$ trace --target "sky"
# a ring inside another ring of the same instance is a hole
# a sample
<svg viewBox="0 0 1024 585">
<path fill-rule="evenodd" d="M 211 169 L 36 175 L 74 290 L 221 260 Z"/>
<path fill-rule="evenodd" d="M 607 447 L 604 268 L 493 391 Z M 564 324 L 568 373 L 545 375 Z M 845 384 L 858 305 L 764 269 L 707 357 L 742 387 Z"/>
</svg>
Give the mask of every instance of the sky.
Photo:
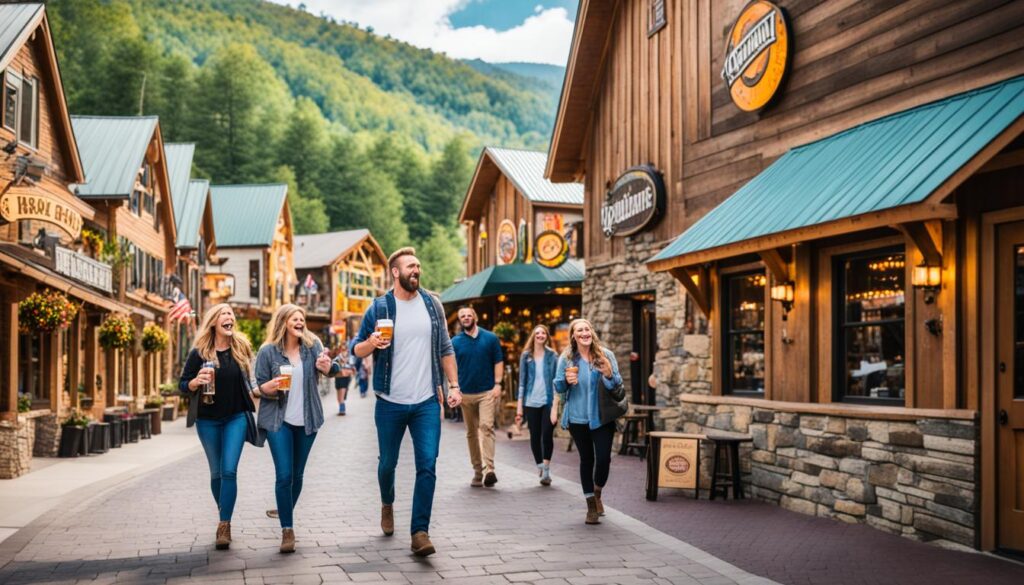
<svg viewBox="0 0 1024 585">
<path fill-rule="evenodd" d="M 565 66 L 570 47 L 577 4 L 577 0 L 303 0 L 270 0 L 277 3 L 294 6 L 304 3 L 307 11 L 313 14 L 327 14 L 340 21 L 357 22 L 361 28 L 372 27 L 377 34 L 388 35 L 416 46 L 442 52 L 453 58 L 466 59 L 478 58 L 492 63 L 513 62 L 545 63 Z"/>
</svg>

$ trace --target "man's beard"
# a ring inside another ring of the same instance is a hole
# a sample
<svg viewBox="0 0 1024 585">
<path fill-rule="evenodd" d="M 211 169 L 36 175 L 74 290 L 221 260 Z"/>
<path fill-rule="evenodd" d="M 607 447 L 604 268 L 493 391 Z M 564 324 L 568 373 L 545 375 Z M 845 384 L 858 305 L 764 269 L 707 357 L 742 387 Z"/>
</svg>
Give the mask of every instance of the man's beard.
<svg viewBox="0 0 1024 585">
<path fill-rule="evenodd" d="M 468 332 L 471 333 L 476 329 L 477 324 L 475 320 L 470 324 L 467 326 L 468 325 L 463 325 L 463 329 Z"/>
<path fill-rule="evenodd" d="M 419 279 L 420 278 L 416 277 L 416 283 L 412 283 L 412 275 L 407 276 L 405 275 L 399 275 L 399 283 L 402 288 L 406 291 L 410 293 L 417 292 L 419 288 Z"/>
</svg>

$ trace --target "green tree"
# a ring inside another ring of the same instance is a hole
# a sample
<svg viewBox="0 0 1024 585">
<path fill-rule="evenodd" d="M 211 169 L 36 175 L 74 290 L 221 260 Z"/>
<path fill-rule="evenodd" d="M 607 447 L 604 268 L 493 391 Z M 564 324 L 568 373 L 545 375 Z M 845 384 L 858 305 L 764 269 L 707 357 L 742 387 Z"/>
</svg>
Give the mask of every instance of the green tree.
<svg viewBox="0 0 1024 585">
<path fill-rule="evenodd" d="M 272 179 L 274 182 L 288 183 L 288 201 L 296 234 L 302 235 L 323 233 L 329 230 L 329 221 L 324 202 L 317 199 L 303 196 L 298 185 L 295 174 L 292 168 L 286 165 L 281 165 L 276 170 Z"/>
<path fill-rule="evenodd" d="M 288 125 L 283 134 L 279 149 L 279 161 L 293 169 L 298 186 L 302 193 L 313 198 L 319 198 L 319 184 L 321 168 L 327 158 L 328 150 L 327 123 L 320 110 L 313 101 L 305 97 L 300 97 L 296 102 Z"/>
<path fill-rule="evenodd" d="M 472 171 L 472 164 L 463 138 L 455 136 L 445 147 L 440 157 L 433 162 L 428 186 L 424 191 L 426 199 L 413 203 L 422 207 L 419 213 L 435 218 L 434 223 L 454 222 L 470 180 Z"/>
<path fill-rule="evenodd" d="M 465 268 L 464 257 L 461 251 L 463 244 L 461 235 L 457 229 L 438 225 L 434 225 L 428 238 L 418 245 L 417 253 L 423 267 L 422 276 L 423 287 L 440 292 L 452 285 L 455 279 L 465 275 Z"/>
<path fill-rule="evenodd" d="M 156 78 L 147 81 L 145 114 L 157 114 L 160 118 L 161 131 L 165 142 L 182 141 L 189 138 L 189 124 L 192 114 L 190 103 L 195 93 L 195 83 L 196 67 L 187 59 L 180 55 L 172 55 L 162 60 Z"/>
<path fill-rule="evenodd" d="M 387 133 L 378 137 L 368 152 L 368 157 L 376 167 L 391 177 L 402 196 L 403 204 L 403 219 L 408 227 L 410 236 L 413 240 L 419 242 L 429 236 L 433 223 L 437 220 L 425 202 L 424 191 L 428 183 L 427 161 L 422 148 L 408 139 L 394 133 Z"/>
</svg>

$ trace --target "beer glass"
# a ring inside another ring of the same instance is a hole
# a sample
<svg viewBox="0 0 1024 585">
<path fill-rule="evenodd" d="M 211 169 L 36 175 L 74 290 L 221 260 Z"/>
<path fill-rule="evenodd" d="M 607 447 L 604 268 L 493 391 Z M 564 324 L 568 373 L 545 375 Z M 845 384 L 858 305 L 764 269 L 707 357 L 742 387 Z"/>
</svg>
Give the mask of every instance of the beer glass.
<svg viewBox="0 0 1024 585">
<path fill-rule="evenodd" d="M 578 382 L 578 373 L 579 369 L 578 366 L 570 365 L 565 368 L 566 377 L 568 378 L 570 373 L 577 378 L 577 384 Z"/>
<path fill-rule="evenodd" d="M 392 319 L 378 319 L 376 322 L 376 331 L 380 333 L 382 340 L 389 342 L 393 339 L 394 325 Z"/>
<path fill-rule="evenodd" d="M 279 377 L 280 379 L 278 389 L 279 391 L 286 392 L 290 390 L 293 371 L 293 366 L 289 365 L 281 365 L 279 372 Z"/>
<path fill-rule="evenodd" d="M 202 364 L 202 369 L 207 369 L 211 370 L 211 381 L 207 384 L 205 384 L 202 390 L 202 403 L 205 404 L 210 405 L 214 403 L 215 389 L 215 375 L 217 364 L 212 361 L 207 361 Z"/>
</svg>

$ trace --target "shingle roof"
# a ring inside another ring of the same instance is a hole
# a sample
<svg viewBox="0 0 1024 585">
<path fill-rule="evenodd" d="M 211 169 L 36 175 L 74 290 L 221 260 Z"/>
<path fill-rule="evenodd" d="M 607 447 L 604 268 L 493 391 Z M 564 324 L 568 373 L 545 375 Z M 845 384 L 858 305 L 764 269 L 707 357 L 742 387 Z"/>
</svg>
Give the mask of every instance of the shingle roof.
<svg viewBox="0 0 1024 585">
<path fill-rule="evenodd" d="M 315 268 L 327 266 L 370 234 L 369 229 L 352 230 L 310 235 L 297 235 L 294 239 L 294 265 L 296 269 Z"/>
<path fill-rule="evenodd" d="M 11 55 L 9 54 L 13 48 L 20 47 L 23 36 L 28 34 L 32 31 L 27 30 L 36 19 L 37 15 L 44 9 L 43 4 L 0 4 L 0 66 L 5 66 Z"/>
<path fill-rule="evenodd" d="M 268 247 L 272 244 L 278 220 L 286 201 L 288 186 L 284 184 L 210 186 L 213 207 L 214 225 L 218 248 L 229 247 Z"/>
<path fill-rule="evenodd" d="M 180 195 L 184 195 L 189 188 L 192 163 L 196 144 L 186 143 L 172 143 L 164 145 L 164 149 L 171 193 L 175 209 L 175 217 L 178 217 L 180 204 L 178 200 Z"/>
<path fill-rule="evenodd" d="M 146 151 L 156 129 L 158 121 L 157 116 L 127 117 L 72 116 L 72 122 L 86 176 L 86 183 L 77 186 L 81 197 L 129 197 L 133 189 L 137 174 L 143 163 Z"/>
<path fill-rule="evenodd" d="M 547 153 L 542 152 L 493 147 L 487 147 L 483 150 L 494 162 L 524 196 L 533 202 L 570 205 L 584 205 L 584 186 L 579 183 L 553 183 L 544 178 L 544 171 L 547 159 Z"/>
<path fill-rule="evenodd" d="M 188 182 L 188 187 L 181 195 L 175 194 L 174 201 L 177 230 L 177 239 L 176 246 L 181 249 L 193 249 L 198 247 L 200 231 L 206 202 L 209 191 L 209 181 L 204 179 L 196 179 Z"/>
<path fill-rule="evenodd" d="M 727 256 L 727 245 L 898 207 L 921 203 L 978 153 L 1024 114 L 1024 75 L 869 122 L 809 144 L 792 149 L 690 227 L 650 261 L 654 270 L 666 269 L 668 259 L 677 265 L 686 265 L 688 255 L 721 248 L 717 255 Z"/>
</svg>

